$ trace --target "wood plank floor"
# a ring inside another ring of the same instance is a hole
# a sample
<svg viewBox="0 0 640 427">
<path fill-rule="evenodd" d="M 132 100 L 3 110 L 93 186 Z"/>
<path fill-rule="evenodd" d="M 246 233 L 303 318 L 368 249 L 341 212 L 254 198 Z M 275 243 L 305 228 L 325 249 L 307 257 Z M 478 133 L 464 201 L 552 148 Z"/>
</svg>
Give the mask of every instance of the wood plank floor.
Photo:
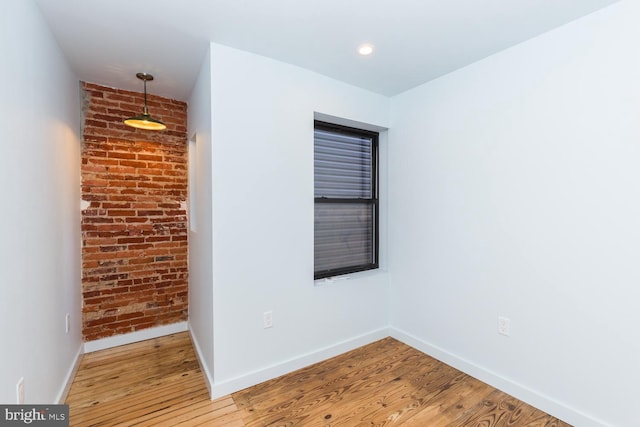
<svg viewBox="0 0 640 427">
<path fill-rule="evenodd" d="M 339 356 L 213 401 L 209 397 L 188 334 L 182 333 L 88 354 L 84 356 L 68 397 L 71 426 L 201 426 L 246 427 L 271 426 L 349 427 L 380 426 L 496 426 L 563 427 L 568 425 L 524 403 L 391 338 L 387 338 Z"/>
<path fill-rule="evenodd" d="M 70 408 L 70 426 L 216 426 L 243 427 L 242 413 L 238 410 L 230 396 L 211 401 L 188 334 L 186 332 L 96 352 L 84 355 L 66 401 Z"/>
</svg>

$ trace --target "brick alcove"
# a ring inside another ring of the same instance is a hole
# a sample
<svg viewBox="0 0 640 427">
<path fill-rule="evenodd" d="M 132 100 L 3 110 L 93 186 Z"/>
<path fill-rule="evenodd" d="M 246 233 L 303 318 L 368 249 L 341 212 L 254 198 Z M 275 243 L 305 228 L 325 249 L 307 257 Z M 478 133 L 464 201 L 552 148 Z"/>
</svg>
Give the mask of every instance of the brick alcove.
<svg viewBox="0 0 640 427">
<path fill-rule="evenodd" d="M 140 114 L 144 102 L 142 93 L 120 90 L 82 82 L 81 86 L 83 97 L 82 161 L 81 170 L 83 207 L 82 214 L 82 322 L 83 340 L 88 341 L 186 320 L 188 311 L 188 232 L 186 207 L 187 193 L 187 138 L 186 134 L 187 106 L 184 102 L 148 95 L 148 104 L 151 115 L 167 124 L 167 129 L 159 132 L 140 130 L 123 125 L 124 118 Z"/>
</svg>

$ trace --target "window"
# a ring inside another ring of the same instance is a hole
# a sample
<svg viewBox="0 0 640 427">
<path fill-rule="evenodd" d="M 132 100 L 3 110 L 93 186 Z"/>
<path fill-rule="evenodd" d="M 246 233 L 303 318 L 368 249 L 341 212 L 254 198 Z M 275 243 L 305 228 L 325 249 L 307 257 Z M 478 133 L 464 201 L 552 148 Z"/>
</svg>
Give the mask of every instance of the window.
<svg viewBox="0 0 640 427">
<path fill-rule="evenodd" d="M 377 163 L 378 133 L 364 130 L 315 121 L 314 146 L 315 207 L 314 248 L 314 278 L 317 279 L 378 268 L 378 202 Z"/>
</svg>

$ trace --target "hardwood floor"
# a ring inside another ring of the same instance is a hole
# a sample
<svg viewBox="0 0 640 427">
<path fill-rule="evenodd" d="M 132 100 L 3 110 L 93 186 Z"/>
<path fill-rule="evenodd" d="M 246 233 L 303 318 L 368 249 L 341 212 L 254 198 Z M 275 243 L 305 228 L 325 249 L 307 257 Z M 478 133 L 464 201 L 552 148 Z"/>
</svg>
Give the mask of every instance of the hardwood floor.
<svg viewBox="0 0 640 427">
<path fill-rule="evenodd" d="M 244 422 L 247 427 L 268 426 L 346 426 L 350 427 L 395 425 L 412 426 L 568 426 L 536 409 L 414 349 L 391 338 L 387 338 L 380 341 L 287 375 L 233 394 L 233 398 L 239 409 L 245 411 Z"/>
<path fill-rule="evenodd" d="M 71 426 L 222 426 L 226 427 L 289 426 L 355 427 L 366 426 L 514 426 L 559 427 L 568 425 L 524 403 L 391 338 L 387 338 L 339 356 L 214 401 L 210 401 L 188 334 L 182 333 L 88 354 L 84 356 L 68 397 Z"/>
<path fill-rule="evenodd" d="M 211 402 L 188 333 L 185 332 L 84 355 L 66 401 L 70 406 L 70 426 L 216 426 L 243 427 L 242 414 L 229 396 Z"/>
</svg>

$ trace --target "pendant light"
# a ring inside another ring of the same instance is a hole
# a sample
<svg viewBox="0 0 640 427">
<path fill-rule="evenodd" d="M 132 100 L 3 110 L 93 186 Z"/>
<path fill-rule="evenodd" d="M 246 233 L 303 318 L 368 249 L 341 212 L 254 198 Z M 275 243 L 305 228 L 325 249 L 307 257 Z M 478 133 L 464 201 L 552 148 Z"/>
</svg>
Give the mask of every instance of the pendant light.
<svg viewBox="0 0 640 427">
<path fill-rule="evenodd" d="M 149 115 L 147 104 L 147 94 L 146 85 L 147 81 L 151 81 L 154 79 L 152 75 L 147 73 L 137 73 L 136 77 L 144 82 L 144 106 L 142 115 L 129 118 L 123 121 L 125 124 L 132 127 L 147 130 L 162 130 L 166 129 L 166 125 L 162 122 L 153 118 Z"/>
</svg>

